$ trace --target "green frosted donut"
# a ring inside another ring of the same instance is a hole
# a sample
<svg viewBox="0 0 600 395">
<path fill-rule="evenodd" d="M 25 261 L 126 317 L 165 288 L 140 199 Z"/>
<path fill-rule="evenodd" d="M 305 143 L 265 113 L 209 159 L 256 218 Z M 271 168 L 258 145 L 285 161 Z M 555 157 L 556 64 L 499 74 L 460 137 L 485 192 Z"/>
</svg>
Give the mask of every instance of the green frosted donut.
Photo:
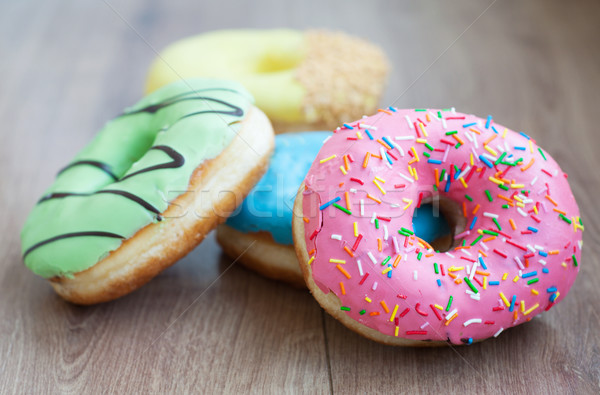
<svg viewBox="0 0 600 395">
<path fill-rule="evenodd" d="M 208 159 L 216 157 L 232 140 L 240 128 L 240 124 L 252 102 L 251 96 L 238 83 L 213 80 L 197 79 L 177 82 L 161 88 L 106 124 L 100 132 L 58 175 L 55 181 L 33 209 L 22 230 L 22 252 L 26 266 L 35 273 L 46 278 L 55 277 L 70 277 L 93 266 L 142 228 L 153 222 L 164 221 L 160 214 L 166 210 L 172 200 L 186 191 L 191 176 L 198 166 Z"/>
</svg>

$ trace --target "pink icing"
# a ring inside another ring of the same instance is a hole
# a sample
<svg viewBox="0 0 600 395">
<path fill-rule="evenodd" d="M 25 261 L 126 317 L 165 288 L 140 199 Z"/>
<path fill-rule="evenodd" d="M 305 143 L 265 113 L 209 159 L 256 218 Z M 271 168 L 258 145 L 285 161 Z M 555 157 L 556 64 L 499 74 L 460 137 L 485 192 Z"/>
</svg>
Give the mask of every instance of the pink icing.
<svg viewBox="0 0 600 395">
<path fill-rule="evenodd" d="M 564 173 L 553 159 L 526 136 L 507 129 L 491 120 L 449 111 L 396 110 L 392 108 L 338 129 L 322 147 L 305 180 L 306 189 L 303 195 L 303 212 L 309 222 L 305 224 L 305 238 L 315 282 L 324 293 L 333 292 L 341 299 L 342 307 L 351 318 L 386 335 L 421 340 L 447 340 L 456 344 L 496 336 L 503 330 L 527 321 L 564 298 L 574 281 L 579 269 L 582 231 L 578 208 Z M 412 231 L 412 216 L 420 197 L 431 197 L 434 192 L 436 168 L 448 178 L 450 169 L 454 165 L 463 170 L 457 180 L 453 168 L 449 192 L 444 192 L 447 181 L 438 181 L 440 194 L 466 207 L 467 232 L 462 235 L 468 248 L 454 249 L 446 253 L 436 253 L 414 238 L 398 234 L 402 228 Z M 348 214 L 332 204 L 320 210 L 320 206 L 339 197 L 337 204 L 352 211 Z M 381 155 L 382 147 L 389 159 L 371 156 L 365 169 L 363 165 L 366 153 Z M 356 240 L 353 222 L 362 238 L 351 256 Z M 382 136 L 395 145 L 390 151 L 384 148 Z M 498 224 L 502 233 L 480 235 L 479 229 L 498 233 Z M 501 293 L 512 306 L 513 294 L 516 301 L 512 309 L 504 303 Z M 420 161 L 415 161 L 411 154 L 413 146 Z M 372 218 L 374 212 L 378 218 L 379 230 Z M 505 190 L 492 181 L 490 177 L 509 189 Z M 410 174 L 409 165 L 416 171 L 416 177 Z M 351 203 L 347 208 L 345 191 Z M 485 194 L 490 191 L 491 203 Z M 480 157 L 487 159 L 492 169 Z M 383 248 L 378 250 L 378 238 Z M 466 276 L 477 293 L 467 283 Z M 487 268 L 483 269 L 479 256 Z M 389 256 L 389 262 L 380 265 Z M 387 193 L 382 192 L 373 180 Z"/>
</svg>

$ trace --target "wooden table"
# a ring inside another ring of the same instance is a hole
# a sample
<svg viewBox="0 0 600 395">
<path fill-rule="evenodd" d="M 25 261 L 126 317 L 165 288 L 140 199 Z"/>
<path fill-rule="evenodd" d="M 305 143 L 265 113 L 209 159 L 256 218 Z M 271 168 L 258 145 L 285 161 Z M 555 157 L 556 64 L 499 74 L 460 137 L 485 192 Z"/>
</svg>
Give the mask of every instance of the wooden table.
<svg viewBox="0 0 600 395">
<path fill-rule="evenodd" d="M 600 392 L 600 271 L 599 224 L 600 160 L 598 130 L 600 5 L 597 1 L 502 1 L 373 2 L 315 1 L 193 2 L 89 1 L 0 1 L 0 178 L 4 180 L 0 195 L 3 216 L 0 255 L 0 388 L 1 392 L 260 392 L 360 393 L 377 391 L 413 393 L 417 392 L 596 393 Z M 61 301 L 44 280 L 31 274 L 21 262 L 19 232 L 28 212 L 61 167 L 114 115 L 140 98 L 146 71 L 157 50 L 181 37 L 218 28 L 283 26 L 294 28 L 323 27 L 348 31 L 379 43 L 388 52 L 394 68 L 383 103 L 403 107 L 450 107 L 494 118 L 541 141 L 567 173 L 586 224 L 581 272 L 570 294 L 563 303 L 525 325 L 507 331 L 498 338 L 470 346 L 433 349 L 389 348 L 359 337 L 326 315 L 308 293 L 262 278 L 234 264 L 221 253 L 212 235 L 187 257 L 135 293 L 114 302 L 92 307 L 79 307 Z"/>
</svg>

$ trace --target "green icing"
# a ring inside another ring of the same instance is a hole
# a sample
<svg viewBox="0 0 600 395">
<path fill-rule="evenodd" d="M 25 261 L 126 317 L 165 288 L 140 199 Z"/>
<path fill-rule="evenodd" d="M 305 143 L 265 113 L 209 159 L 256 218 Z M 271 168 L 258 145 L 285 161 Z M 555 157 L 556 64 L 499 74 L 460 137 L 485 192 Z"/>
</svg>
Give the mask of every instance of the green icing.
<svg viewBox="0 0 600 395">
<path fill-rule="evenodd" d="M 47 278 L 55 276 L 71 276 L 92 266 L 121 244 L 122 240 L 130 237 L 146 225 L 161 220 L 160 216 L 147 206 L 164 213 L 171 201 L 187 190 L 192 173 L 205 160 L 216 157 L 232 140 L 240 128 L 240 123 L 253 99 L 246 90 L 234 82 L 205 79 L 194 79 L 170 84 L 149 95 L 118 117 L 107 123 L 94 140 L 81 151 L 71 163 L 82 161 L 95 161 L 104 163 L 120 180 L 116 182 L 107 172 L 94 165 L 82 164 L 69 167 L 57 176 L 56 180 L 30 214 L 21 233 L 22 249 L 26 266 L 39 275 Z M 107 191 L 123 191 L 144 200 L 147 207 L 131 199 L 113 193 L 101 193 Z M 103 236 L 81 236 L 61 238 L 65 233 L 102 232 Z M 172 163 L 177 168 L 160 168 L 149 171 L 142 170 L 176 161 L 180 154 L 184 163 Z M 81 193 L 90 195 L 61 197 L 60 193 Z M 61 239 L 48 242 L 57 236 Z"/>
</svg>

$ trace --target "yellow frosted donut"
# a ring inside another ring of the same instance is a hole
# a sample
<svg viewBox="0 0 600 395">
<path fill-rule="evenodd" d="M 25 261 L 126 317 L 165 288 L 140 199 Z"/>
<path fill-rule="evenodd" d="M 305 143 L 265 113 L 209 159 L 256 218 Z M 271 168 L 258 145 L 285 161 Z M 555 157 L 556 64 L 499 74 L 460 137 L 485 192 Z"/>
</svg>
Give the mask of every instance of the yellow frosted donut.
<svg viewBox="0 0 600 395">
<path fill-rule="evenodd" d="M 175 80 L 194 77 L 208 77 L 234 79 L 242 83 L 255 97 L 257 106 L 265 112 L 279 132 L 295 130 L 332 129 L 347 120 L 357 118 L 376 109 L 381 95 L 388 68 L 387 58 L 379 48 L 363 40 L 342 33 L 313 30 L 304 32 L 286 29 L 268 30 L 248 30 L 215 31 L 183 39 L 168 46 L 153 63 L 150 69 L 146 85 L 147 94 Z"/>
</svg>

